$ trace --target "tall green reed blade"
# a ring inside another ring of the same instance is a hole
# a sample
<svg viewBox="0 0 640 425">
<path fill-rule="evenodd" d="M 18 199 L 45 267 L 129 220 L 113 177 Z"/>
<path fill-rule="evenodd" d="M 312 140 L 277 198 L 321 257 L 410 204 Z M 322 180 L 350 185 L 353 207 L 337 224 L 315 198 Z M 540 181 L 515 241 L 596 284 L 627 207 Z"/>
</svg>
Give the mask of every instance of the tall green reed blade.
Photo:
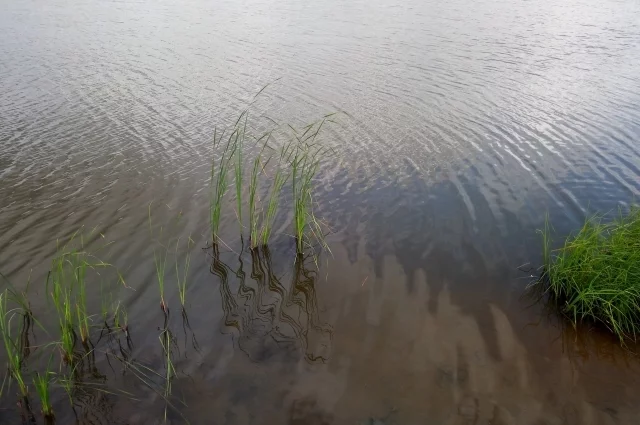
<svg viewBox="0 0 640 425">
<path fill-rule="evenodd" d="M 299 146 L 294 156 L 292 164 L 292 189 L 294 213 L 294 234 L 296 238 L 296 249 L 299 254 L 304 251 L 305 243 L 305 231 L 308 225 L 309 213 L 309 208 L 312 206 L 311 201 L 311 187 L 312 169 L 309 148 L 305 146 Z"/>
<path fill-rule="evenodd" d="M 69 364 L 73 362 L 73 357 L 76 338 L 75 333 L 73 291 L 74 270 L 72 264 L 69 259 L 70 253 L 66 251 L 66 244 L 62 249 L 58 249 L 59 254 L 52 260 L 52 267 L 49 273 L 47 281 L 47 289 L 51 287 L 50 297 L 54 304 L 58 318 L 60 330 L 60 347 L 64 361 Z"/>
<path fill-rule="evenodd" d="M 284 186 L 291 175 L 291 172 L 283 170 L 283 163 L 290 161 L 291 149 L 292 144 L 288 143 L 280 152 L 280 158 L 275 172 L 273 181 L 265 214 L 263 218 L 261 233 L 261 241 L 263 246 L 267 245 L 270 239 L 277 212 L 279 207 L 280 195 Z"/>
<path fill-rule="evenodd" d="M 71 252 L 68 257 L 68 262 L 72 270 L 72 283 L 73 287 L 72 289 L 76 294 L 76 311 L 78 322 L 77 324 L 82 344 L 87 347 L 90 331 L 89 316 L 87 312 L 86 291 L 86 275 L 89 264 L 87 260 L 87 253 L 83 250 L 84 242 L 81 234 L 81 250 Z"/>
<path fill-rule="evenodd" d="M 17 312 L 15 309 L 8 309 L 7 301 L 9 296 L 6 290 L 0 294 L 0 332 L 7 357 L 8 362 L 7 366 L 9 378 L 9 384 L 14 380 L 18 386 L 21 396 L 26 399 L 28 395 L 28 388 L 24 380 L 22 373 L 22 355 L 18 342 L 11 336 L 11 323 L 13 318 Z"/>
<path fill-rule="evenodd" d="M 29 276 L 24 290 L 20 291 L 15 288 L 7 277 L 0 272 L 0 277 L 6 282 L 7 288 L 6 290 L 10 301 L 15 302 L 18 306 L 22 320 L 19 344 L 20 350 L 24 361 L 31 353 L 32 346 L 29 340 L 29 335 L 35 325 L 46 332 L 45 328 L 42 325 L 35 317 L 31 309 L 30 303 L 27 295 L 31 284 L 31 273 Z M 2 392 L 0 388 L 0 397 Z"/>
<path fill-rule="evenodd" d="M 268 132 L 256 140 L 256 144 L 259 145 L 264 139 L 264 142 L 261 149 L 254 160 L 249 188 L 249 209 L 250 221 L 249 225 L 250 229 L 250 248 L 253 249 L 257 247 L 259 242 L 258 219 L 258 213 L 257 209 L 258 201 L 258 194 L 259 182 L 258 177 L 264 171 L 271 159 L 271 155 L 266 160 L 263 160 L 263 155 L 270 139 L 272 132 Z"/>
<path fill-rule="evenodd" d="M 165 249 L 163 254 L 157 254 L 154 249 L 154 261 L 156 272 L 157 281 L 159 286 L 160 296 L 161 308 L 164 312 L 167 309 L 164 296 L 164 286 L 166 274 L 167 254 L 167 250 Z"/>
<path fill-rule="evenodd" d="M 260 158 L 259 156 L 254 159 L 250 183 L 249 194 L 249 217 L 250 239 L 250 248 L 254 249 L 257 245 L 257 199 L 258 175 L 260 167 Z"/>
<path fill-rule="evenodd" d="M 284 172 L 282 169 L 278 168 L 275 173 L 274 179 L 270 193 L 266 212 L 263 221 L 261 236 L 262 245 L 267 245 L 271 236 L 272 230 L 274 224 L 277 211 L 279 207 L 280 194 L 289 177 L 289 174 Z"/>
<path fill-rule="evenodd" d="M 157 279 L 160 295 L 160 307 L 163 312 L 167 311 L 164 295 L 164 287 L 166 274 L 166 270 L 168 250 L 159 240 L 158 243 L 164 250 L 164 254 L 158 252 L 154 245 L 153 251 L 154 263 L 156 274 L 156 281 Z M 151 204 L 150 204 L 148 213 L 150 234 L 153 235 L 153 230 L 151 214 Z M 160 237 L 162 237 L 163 229 L 161 226 L 160 231 Z"/>
<path fill-rule="evenodd" d="M 297 148 L 292 163 L 292 197 L 294 212 L 294 235 L 296 238 L 296 248 L 297 252 L 301 253 L 303 248 L 302 243 L 302 239 L 305 223 L 305 216 L 303 206 L 303 202 L 301 198 L 302 192 L 299 187 L 299 183 L 303 161 L 302 154 L 299 147 Z"/>
<path fill-rule="evenodd" d="M 35 390 L 40 400 L 42 413 L 46 420 L 52 421 L 55 417 L 50 395 L 50 387 L 55 374 L 50 370 L 51 358 L 43 375 L 37 372 L 33 379 Z"/>
<path fill-rule="evenodd" d="M 328 148 L 317 145 L 316 139 L 327 119 L 326 117 L 318 124 L 312 124 L 304 128 L 301 136 L 295 135 L 297 144 L 291 160 L 292 172 L 292 188 L 294 215 L 294 233 L 296 240 L 296 249 L 299 254 L 303 253 L 306 246 L 312 246 L 312 239 L 316 239 L 325 249 L 329 249 L 324 239 L 320 224 L 313 211 L 313 180 L 319 168 L 320 161 L 332 151 Z M 312 237 L 306 235 L 307 230 L 311 233 Z"/>
<path fill-rule="evenodd" d="M 220 157 L 217 173 L 215 171 L 215 157 L 212 161 L 211 178 L 211 189 L 210 216 L 213 243 L 217 243 L 219 236 L 219 230 L 221 215 L 222 203 L 225 195 L 228 189 L 227 175 L 229 170 L 230 164 L 233 158 L 233 154 L 236 149 L 240 136 L 240 130 L 236 127 L 229 137 Z M 214 148 L 218 145 L 220 141 L 214 143 Z"/>
<path fill-rule="evenodd" d="M 178 259 L 179 257 L 178 250 L 180 239 L 176 240 L 176 251 L 175 256 L 176 260 L 175 262 L 176 276 L 180 299 L 181 304 L 184 311 L 186 296 L 186 292 L 187 280 L 189 271 L 190 263 L 191 248 L 194 242 L 189 234 L 187 242 L 187 252 L 185 258 L 184 263 L 181 274 L 179 270 Z"/>
<path fill-rule="evenodd" d="M 235 170 L 236 204 L 237 202 L 237 216 L 240 227 L 240 233 L 242 234 L 243 227 L 242 224 L 242 197 L 243 175 L 243 143 L 245 138 L 248 115 L 245 110 L 244 114 L 244 125 L 241 131 L 237 126 L 236 131 L 242 132 L 239 136 L 234 150 L 236 155 Z"/>
</svg>

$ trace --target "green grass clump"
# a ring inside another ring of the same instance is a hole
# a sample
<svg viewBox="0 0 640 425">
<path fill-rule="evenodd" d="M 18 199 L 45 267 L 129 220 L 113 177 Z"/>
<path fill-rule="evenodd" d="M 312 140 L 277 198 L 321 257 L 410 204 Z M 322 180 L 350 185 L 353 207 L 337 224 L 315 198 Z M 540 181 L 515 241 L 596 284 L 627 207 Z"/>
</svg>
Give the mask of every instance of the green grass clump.
<svg viewBox="0 0 640 425">
<path fill-rule="evenodd" d="M 158 239 L 157 243 L 164 251 L 164 253 L 154 247 L 153 252 L 154 263 L 160 296 L 160 306 L 162 311 L 166 313 L 167 308 L 164 295 L 167 260 L 168 252 L 168 248 L 162 243 L 163 227 L 160 227 L 158 234 Z M 149 222 L 149 230 L 151 235 L 153 235 L 153 227 L 151 215 L 151 205 L 150 203 L 148 212 Z"/>
<path fill-rule="evenodd" d="M 554 251 L 550 250 L 551 234 L 548 222 L 543 230 L 544 270 L 539 283 L 543 284 L 560 310 L 565 315 L 575 324 L 586 321 L 603 324 L 622 341 L 627 339 L 636 340 L 640 330 L 640 208 L 633 207 L 627 215 L 622 215 L 610 222 L 605 222 L 602 216 L 595 216 L 588 218 L 582 228 L 574 235 L 567 238 L 563 247 Z"/>
<path fill-rule="evenodd" d="M 302 254 L 306 247 L 311 247 L 313 239 L 324 247 L 328 248 L 324 242 L 321 226 L 314 213 L 313 197 L 314 179 L 319 168 L 321 160 L 332 154 L 330 149 L 316 143 L 316 139 L 326 121 L 326 117 L 317 124 L 313 124 L 303 128 L 302 135 L 296 134 L 297 143 L 291 156 L 291 169 L 294 234 L 296 241 L 296 250 L 298 254 Z"/>
<path fill-rule="evenodd" d="M 217 162 L 217 168 L 215 156 L 212 160 L 210 179 L 210 188 L 211 192 L 210 207 L 210 222 L 212 235 L 214 244 L 218 242 L 222 207 L 224 197 L 228 189 L 228 175 L 229 169 L 238 145 L 244 138 L 244 130 L 238 126 L 244 114 L 243 112 L 234 129 L 228 138 Z M 236 175 L 236 186 L 237 196 L 241 196 L 242 178 L 242 174 L 239 170 Z M 224 136 L 224 132 L 217 138 L 217 131 L 214 134 L 214 152 L 220 146 Z M 238 154 L 238 162 L 242 163 L 241 154 Z M 241 214 L 240 204 L 238 214 Z M 239 215 L 239 220 L 241 223 L 241 215 Z"/>
<path fill-rule="evenodd" d="M 176 255 L 175 263 L 176 277 L 180 300 L 183 310 L 185 309 L 187 280 L 189 272 L 191 257 L 191 249 L 194 243 L 194 241 L 189 234 L 187 241 L 187 252 L 185 256 L 184 263 L 182 270 L 181 274 L 179 268 L 178 248 L 179 250 L 180 238 L 176 242 L 176 250 L 175 257 Z"/>
<path fill-rule="evenodd" d="M 49 366 L 42 376 L 37 371 L 33 379 L 35 389 L 41 403 L 42 413 L 45 418 L 51 420 L 55 417 L 50 395 L 50 389 L 54 374 L 54 373 L 49 370 Z"/>
<path fill-rule="evenodd" d="M 10 380 L 9 383 L 15 381 L 18 386 L 21 396 L 26 398 L 28 395 L 28 388 L 23 376 L 22 369 L 22 355 L 17 337 L 12 336 L 11 330 L 13 317 L 15 316 L 16 310 L 9 309 L 7 304 L 8 294 L 6 291 L 0 294 L 0 334 L 7 356 L 7 368 Z"/>
<path fill-rule="evenodd" d="M 268 197 L 267 207 L 264 214 L 261 232 L 261 239 L 263 247 L 267 245 L 271 236 L 274 223 L 280 202 L 280 194 L 284 186 L 289 179 L 290 171 L 283 168 L 283 162 L 287 162 L 291 159 L 287 156 L 290 154 L 289 150 L 291 143 L 282 149 L 280 156 L 280 160 L 276 168 L 271 188 Z"/>
</svg>

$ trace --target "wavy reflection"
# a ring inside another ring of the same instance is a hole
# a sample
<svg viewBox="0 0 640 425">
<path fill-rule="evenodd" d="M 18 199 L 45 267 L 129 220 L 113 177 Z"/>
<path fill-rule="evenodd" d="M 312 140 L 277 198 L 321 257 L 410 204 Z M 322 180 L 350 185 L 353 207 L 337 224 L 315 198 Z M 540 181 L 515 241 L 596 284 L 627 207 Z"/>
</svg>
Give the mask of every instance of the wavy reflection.
<svg viewBox="0 0 640 425">
<path fill-rule="evenodd" d="M 330 358 L 333 330 L 331 326 L 321 322 L 318 311 L 316 284 L 318 280 L 318 272 L 316 264 L 311 258 L 297 255 L 292 267 L 278 276 L 270 250 L 267 246 L 249 250 L 248 255 L 242 249 L 237 259 L 238 266 L 235 270 L 221 259 L 219 248 L 214 245 L 211 272 L 220 279 L 220 291 L 224 316 L 224 325 L 236 335 L 239 348 L 254 362 L 266 361 L 276 356 L 294 359 L 302 356 L 309 362 L 325 362 Z M 245 266 L 250 268 L 250 280 L 244 270 Z"/>
</svg>

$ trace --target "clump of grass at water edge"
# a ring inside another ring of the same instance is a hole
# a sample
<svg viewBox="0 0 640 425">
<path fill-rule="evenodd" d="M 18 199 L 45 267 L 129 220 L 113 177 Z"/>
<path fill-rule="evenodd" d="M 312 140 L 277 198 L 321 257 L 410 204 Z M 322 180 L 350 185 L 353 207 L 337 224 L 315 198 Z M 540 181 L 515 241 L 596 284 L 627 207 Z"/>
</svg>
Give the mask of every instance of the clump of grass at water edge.
<svg viewBox="0 0 640 425">
<path fill-rule="evenodd" d="M 542 235 L 543 239 L 544 268 L 541 276 L 536 285 L 544 290 L 562 313 L 576 325 L 581 322 L 591 322 L 603 325 L 618 337 L 622 343 L 626 340 L 636 341 L 640 330 L 640 208 L 634 207 L 626 214 L 620 213 L 613 221 L 606 221 L 603 216 L 597 215 L 588 218 L 578 232 L 568 237 L 562 247 L 551 251 L 551 229 L 547 219 Z"/>
</svg>

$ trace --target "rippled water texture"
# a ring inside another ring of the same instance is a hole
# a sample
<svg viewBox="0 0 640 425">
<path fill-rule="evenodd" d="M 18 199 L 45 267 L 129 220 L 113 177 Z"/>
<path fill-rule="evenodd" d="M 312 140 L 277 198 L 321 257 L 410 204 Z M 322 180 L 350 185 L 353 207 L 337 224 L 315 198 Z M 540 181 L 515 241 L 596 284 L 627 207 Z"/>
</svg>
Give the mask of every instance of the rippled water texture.
<svg viewBox="0 0 640 425">
<path fill-rule="evenodd" d="M 574 230 L 589 212 L 625 209 L 640 192 L 640 3 L 634 0 L 508 0 L 234 1 L 83 1 L 3 0 L 0 5 L 0 270 L 20 289 L 30 277 L 35 317 L 51 324 L 44 283 L 57 238 L 67 238 L 82 225 L 105 235 L 87 247 L 94 250 L 109 240 L 106 257 L 121 270 L 128 285 L 117 294 L 128 310 L 132 345 L 119 345 L 129 357 L 163 374 L 163 353 L 157 335 L 165 322 L 159 307 L 148 219 L 151 202 L 153 221 L 170 235 L 194 238 L 186 327 L 173 280 L 166 285 L 177 375 L 172 385 L 177 408 L 169 412 L 170 423 L 225 424 L 637 424 L 640 383 L 638 359 L 595 329 L 565 329 L 543 306 L 524 296 L 527 283 L 541 260 L 538 234 L 547 212 L 559 236 Z M 209 169 L 214 128 L 228 126 L 268 82 L 251 107 L 252 122 L 302 125 L 339 110 L 339 124 L 327 127 L 323 140 L 337 155 L 322 164 L 315 193 L 316 211 L 333 231 L 327 238 L 333 255 L 295 266 L 285 224 L 271 253 L 241 253 L 234 214 L 228 209 L 222 224 L 230 246 L 218 256 L 208 250 Z M 151 423 L 162 420 L 165 406 L 160 395 L 104 356 L 96 356 L 93 377 L 117 393 L 85 390 L 77 395 L 79 423 Z M 18 420 L 13 391 L 1 401 L 0 423 Z M 61 424 L 75 420 L 64 394 L 56 394 L 55 404 Z"/>
</svg>

